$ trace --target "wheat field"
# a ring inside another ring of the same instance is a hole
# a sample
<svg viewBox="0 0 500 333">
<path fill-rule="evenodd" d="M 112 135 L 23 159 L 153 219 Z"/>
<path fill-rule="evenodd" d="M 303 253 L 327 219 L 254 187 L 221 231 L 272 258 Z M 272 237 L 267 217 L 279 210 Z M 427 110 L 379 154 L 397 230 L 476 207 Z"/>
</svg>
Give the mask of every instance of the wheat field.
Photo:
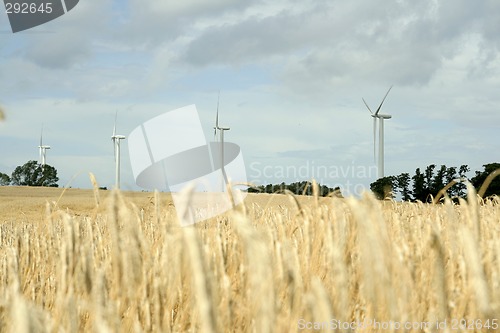
<svg viewBox="0 0 500 333">
<path fill-rule="evenodd" d="M 378 201 L 368 194 L 360 199 L 321 198 L 258 194 L 249 195 L 243 204 L 230 212 L 192 227 L 180 228 L 170 196 L 166 194 L 107 191 L 20 188 L 7 187 L 0 190 L 0 332 L 11 332 L 386 332 L 496 332 L 500 323 L 500 208 L 499 201 L 482 201 L 473 199 L 454 206 L 449 200 L 440 205 Z"/>
</svg>

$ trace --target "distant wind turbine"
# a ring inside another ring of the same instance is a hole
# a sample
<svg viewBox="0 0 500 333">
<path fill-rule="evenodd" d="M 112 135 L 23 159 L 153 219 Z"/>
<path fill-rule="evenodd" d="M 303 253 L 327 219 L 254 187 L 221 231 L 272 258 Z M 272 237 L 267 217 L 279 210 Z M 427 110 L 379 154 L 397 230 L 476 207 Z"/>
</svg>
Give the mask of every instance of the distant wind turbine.
<svg viewBox="0 0 500 333">
<path fill-rule="evenodd" d="M 373 128 L 374 150 L 374 159 L 376 159 L 376 138 L 377 118 L 379 121 L 379 134 L 378 161 L 378 177 L 379 179 L 384 177 L 384 120 L 392 118 L 392 116 L 387 114 L 381 114 L 379 113 L 384 102 L 388 94 L 392 88 L 392 85 L 387 92 L 375 113 L 373 113 L 363 97 L 363 102 L 370 112 L 373 118 Z"/>
<path fill-rule="evenodd" d="M 46 164 L 46 150 L 51 149 L 51 147 L 43 144 L 43 123 L 42 126 L 40 138 L 40 145 L 38 146 L 39 150 L 39 161 L 42 168 L 43 169 Z"/>
<path fill-rule="evenodd" d="M 117 111 L 115 114 L 115 120 L 113 129 L 113 133 L 111 138 L 113 142 L 114 147 L 115 169 L 115 187 L 116 189 L 120 189 L 120 141 L 126 138 L 125 137 L 124 135 L 117 135 L 116 133 Z"/>
<path fill-rule="evenodd" d="M 214 136 L 216 136 L 217 132 L 217 130 L 219 130 L 220 138 L 220 157 L 222 177 L 223 178 L 221 184 L 222 188 L 222 192 L 224 192 L 225 184 L 229 183 L 228 182 L 228 179 L 225 171 L 224 164 L 224 132 L 231 129 L 228 127 L 223 127 L 219 126 L 219 116 L 218 118 L 219 111 L 220 91 L 218 97 L 217 109 L 215 125 L 214 130 Z"/>
</svg>

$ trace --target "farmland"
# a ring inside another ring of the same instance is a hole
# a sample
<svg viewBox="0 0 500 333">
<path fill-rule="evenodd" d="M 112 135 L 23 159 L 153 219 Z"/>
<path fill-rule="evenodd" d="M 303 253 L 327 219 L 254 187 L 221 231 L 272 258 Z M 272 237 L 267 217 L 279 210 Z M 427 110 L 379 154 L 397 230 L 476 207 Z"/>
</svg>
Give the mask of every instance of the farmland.
<svg viewBox="0 0 500 333">
<path fill-rule="evenodd" d="M 462 205 L 380 202 L 369 196 L 358 199 L 299 197 L 280 195 L 252 194 L 235 210 L 189 228 L 180 228 L 170 196 L 163 193 L 99 191 L 69 189 L 0 187 L 0 330 L 8 332 L 308 332 L 316 331 L 393 332 L 451 331 L 476 332 L 498 331 L 500 317 L 500 205 L 495 202 L 462 201 Z"/>
</svg>

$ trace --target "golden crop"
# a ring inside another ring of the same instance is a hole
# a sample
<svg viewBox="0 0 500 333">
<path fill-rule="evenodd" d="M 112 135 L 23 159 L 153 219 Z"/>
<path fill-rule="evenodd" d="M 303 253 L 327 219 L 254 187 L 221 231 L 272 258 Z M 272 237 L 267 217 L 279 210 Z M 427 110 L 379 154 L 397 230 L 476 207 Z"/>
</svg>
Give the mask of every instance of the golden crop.
<svg viewBox="0 0 500 333">
<path fill-rule="evenodd" d="M 382 325 L 412 323 L 446 323 L 449 332 L 453 322 L 477 326 L 470 328 L 461 326 L 457 332 L 478 332 L 497 331 L 491 325 L 500 321 L 500 206 L 497 201 L 471 200 L 456 206 L 447 201 L 442 205 L 380 202 L 367 195 L 361 199 L 317 198 L 295 198 L 285 195 L 248 195 L 244 205 L 218 218 L 186 228 L 180 228 L 169 196 L 149 193 L 94 192 L 69 190 L 59 199 L 61 190 L 4 188 L 0 193 L 0 332 L 273 332 L 328 331 L 359 332 L 445 332 L 435 327 L 403 329 L 384 329 Z M 367 326 L 341 330 L 329 330 L 335 326 L 364 322 Z M 38 191 L 52 191 L 36 197 Z"/>
</svg>

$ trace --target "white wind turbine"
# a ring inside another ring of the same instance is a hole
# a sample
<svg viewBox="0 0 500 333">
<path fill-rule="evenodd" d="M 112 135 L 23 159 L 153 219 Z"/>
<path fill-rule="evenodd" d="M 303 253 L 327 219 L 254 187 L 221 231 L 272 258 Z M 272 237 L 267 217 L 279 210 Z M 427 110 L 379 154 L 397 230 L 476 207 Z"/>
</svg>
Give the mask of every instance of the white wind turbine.
<svg viewBox="0 0 500 333">
<path fill-rule="evenodd" d="M 39 150 L 39 161 L 42 168 L 43 169 L 46 164 L 46 150 L 52 149 L 51 148 L 51 147 L 43 144 L 43 124 L 42 126 L 40 140 L 40 145 L 38 146 Z"/>
<path fill-rule="evenodd" d="M 228 181 L 224 166 L 224 132 L 231 129 L 228 127 L 223 127 L 219 126 L 218 116 L 219 110 L 220 91 L 218 97 L 216 120 L 214 130 L 214 136 L 216 136 L 217 132 L 217 130 L 219 130 L 220 138 L 220 157 L 222 177 L 221 188 L 222 192 L 224 192 L 225 184 L 229 183 L 228 182 Z"/>
<path fill-rule="evenodd" d="M 113 134 L 111 138 L 113 142 L 114 147 L 115 169 L 115 187 L 116 189 L 120 189 L 120 141 L 126 138 L 125 137 L 124 135 L 117 135 L 116 132 L 117 112 L 116 112 L 115 116 L 115 120 L 113 130 Z"/>
<path fill-rule="evenodd" d="M 362 100 L 370 112 L 373 118 L 373 127 L 374 149 L 374 160 L 376 153 L 376 136 L 377 118 L 379 121 L 379 135 L 378 160 L 377 158 L 378 164 L 378 177 L 379 179 L 384 177 L 384 120 L 392 118 L 392 116 L 387 114 L 381 114 L 379 113 L 384 102 L 388 94 L 392 88 L 392 85 L 387 92 L 375 113 L 373 113 L 364 99 Z"/>
</svg>

